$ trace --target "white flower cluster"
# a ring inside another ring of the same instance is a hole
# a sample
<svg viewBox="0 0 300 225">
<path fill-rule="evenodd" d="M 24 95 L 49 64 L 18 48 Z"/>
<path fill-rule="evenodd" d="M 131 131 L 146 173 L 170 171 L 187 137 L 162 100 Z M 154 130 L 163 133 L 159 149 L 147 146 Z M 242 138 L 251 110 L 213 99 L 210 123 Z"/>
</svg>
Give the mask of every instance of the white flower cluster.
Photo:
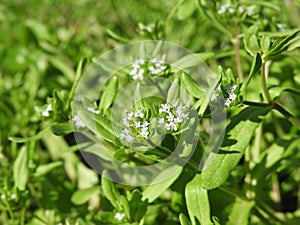
<svg viewBox="0 0 300 225">
<path fill-rule="evenodd" d="M 224 103 L 226 107 L 229 107 L 233 101 L 234 102 L 236 100 L 237 96 L 234 92 L 236 90 L 237 86 L 238 85 L 233 84 L 235 85 L 229 85 L 226 87 L 226 91 L 228 95 L 227 99 L 226 97 Z"/>
<path fill-rule="evenodd" d="M 85 127 L 85 125 L 78 115 L 75 115 L 72 120 L 74 121 L 72 122 L 74 122 L 76 127 L 83 127 L 81 128 Z"/>
<path fill-rule="evenodd" d="M 54 110 L 52 109 L 52 105 L 50 104 L 49 103 L 46 107 L 46 109 L 42 112 L 42 116 L 47 117 L 51 116 L 50 115 L 50 111 Z"/>
<path fill-rule="evenodd" d="M 135 111 L 131 111 L 125 114 L 127 115 L 123 118 L 123 124 L 125 127 L 122 131 L 120 135 L 120 139 L 128 142 L 132 142 L 138 137 L 145 139 L 149 137 L 150 131 L 149 133 L 149 128 L 150 122 L 145 119 L 145 115 L 142 109 L 139 109 Z"/>
<path fill-rule="evenodd" d="M 212 96 L 211 100 L 214 106 L 215 105 L 225 105 L 225 107 L 229 107 L 236 99 L 237 98 L 237 94 L 235 94 L 235 90 L 237 89 L 237 85 L 233 84 L 231 85 L 227 85 L 225 89 L 225 91 L 221 89 L 220 85 L 216 88 Z"/>
<path fill-rule="evenodd" d="M 138 80 L 136 79 L 142 80 L 147 74 L 156 75 L 164 71 L 167 67 L 164 61 L 162 60 L 158 60 L 157 58 L 153 58 L 149 60 L 140 59 L 136 60 L 131 66 L 131 69 L 129 73 L 132 76 L 134 80 Z"/>
<path fill-rule="evenodd" d="M 225 5 L 221 5 L 220 9 L 218 10 L 218 14 L 223 14 L 227 12 L 227 11 L 232 14 L 234 12 L 234 8 L 230 6 L 232 5 L 229 4 L 223 4 Z"/>
<path fill-rule="evenodd" d="M 138 110 L 132 111 L 126 113 L 123 119 L 123 124 L 124 128 L 120 134 L 120 139 L 130 143 L 134 142 L 135 140 L 139 140 L 143 139 L 146 140 L 150 138 L 150 120 L 146 118 L 146 116 L 143 109 L 139 108 Z M 162 103 L 158 108 L 158 114 L 159 112 L 158 118 L 156 118 L 160 128 L 162 126 L 165 130 L 173 132 L 174 131 L 179 131 L 181 124 L 185 121 L 189 119 L 188 107 L 183 104 L 180 104 L 179 101 L 173 101 L 172 104 L 166 103 Z"/>
<path fill-rule="evenodd" d="M 225 5 L 221 5 L 221 6 L 217 13 L 221 15 L 227 12 L 230 12 L 228 13 L 232 14 L 234 13 L 236 9 L 232 6 L 229 4 L 223 4 Z M 253 14 L 253 10 L 249 8 L 250 9 L 245 10 L 242 6 L 239 6 L 237 9 L 239 13 L 242 13 L 246 11 L 246 12 L 248 16 L 252 16 Z"/>
<path fill-rule="evenodd" d="M 121 221 L 122 221 L 125 216 L 125 215 L 126 214 L 122 213 L 117 212 L 114 217 L 116 220 Z"/>
<path fill-rule="evenodd" d="M 169 131 L 177 131 L 182 122 L 189 119 L 188 115 L 187 108 L 185 105 L 181 104 L 180 105 L 178 101 L 173 101 L 172 104 L 164 103 L 166 104 L 161 104 L 159 109 L 159 113 L 161 117 L 158 122 L 159 124 L 163 125 L 164 128 Z"/>
</svg>

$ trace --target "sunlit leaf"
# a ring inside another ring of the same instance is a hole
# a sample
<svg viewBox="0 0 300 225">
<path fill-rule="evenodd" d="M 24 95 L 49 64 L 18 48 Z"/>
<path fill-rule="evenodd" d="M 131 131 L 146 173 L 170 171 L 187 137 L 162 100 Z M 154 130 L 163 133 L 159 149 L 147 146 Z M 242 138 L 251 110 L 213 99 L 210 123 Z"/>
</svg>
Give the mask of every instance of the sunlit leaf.
<svg viewBox="0 0 300 225">
<path fill-rule="evenodd" d="M 244 109 L 238 114 L 231 118 L 230 122 L 226 130 L 226 136 L 221 147 L 219 151 L 213 159 L 209 166 L 201 173 L 201 180 L 202 178 L 201 186 L 206 189 L 213 189 L 219 187 L 226 180 L 230 173 L 236 166 L 240 160 L 249 144 L 256 129 L 259 125 L 263 119 L 270 110 L 270 107 L 263 108 L 261 107 L 249 107 Z"/>
</svg>

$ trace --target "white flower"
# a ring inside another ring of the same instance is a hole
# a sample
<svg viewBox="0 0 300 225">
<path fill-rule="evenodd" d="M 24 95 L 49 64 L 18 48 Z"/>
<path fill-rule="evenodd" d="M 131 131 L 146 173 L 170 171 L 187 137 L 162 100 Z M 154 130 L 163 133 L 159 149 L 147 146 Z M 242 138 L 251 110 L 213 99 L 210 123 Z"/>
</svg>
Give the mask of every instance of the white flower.
<svg viewBox="0 0 300 225">
<path fill-rule="evenodd" d="M 159 124 L 165 124 L 164 118 L 159 118 L 158 121 Z"/>
<path fill-rule="evenodd" d="M 99 110 L 95 110 L 94 108 L 90 107 L 88 107 L 87 110 L 93 113 L 98 114 L 99 114 Z"/>
<path fill-rule="evenodd" d="M 279 30 L 281 31 L 285 31 L 285 29 L 283 25 L 284 24 L 278 23 L 276 25 Z"/>
<path fill-rule="evenodd" d="M 226 91 L 228 95 L 229 96 L 225 99 L 224 103 L 226 107 L 229 107 L 233 101 L 234 102 L 236 100 L 237 96 L 234 92 L 237 88 L 237 85 L 233 84 L 235 85 L 230 85 L 226 87 Z"/>
<path fill-rule="evenodd" d="M 233 93 L 237 87 L 237 85 L 233 84 L 235 85 L 230 85 L 226 87 L 226 90 L 228 94 Z"/>
<path fill-rule="evenodd" d="M 227 98 L 226 100 L 225 98 L 224 104 L 227 108 L 228 107 L 230 106 L 232 101 L 231 100 Z"/>
<path fill-rule="evenodd" d="M 242 13 L 244 12 L 244 8 L 241 6 L 239 6 L 238 9 L 239 12 Z"/>
<path fill-rule="evenodd" d="M 137 118 L 139 117 L 142 118 L 144 117 L 144 115 L 142 111 L 142 109 L 138 109 L 138 110 L 134 112 L 134 117 Z"/>
<path fill-rule="evenodd" d="M 222 14 L 226 12 L 228 8 L 229 9 L 230 8 L 230 4 L 226 4 L 222 5 L 218 11 L 218 14 Z"/>
<path fill-rule="evenodd" d="M 253 13 L 253 9 L 249 8 L 251 9 L 247 9 L 247 14 L 250 18 L 252 16 L 254 12 Z"/>
<path fill-rule="evenodd" d="M 134 112 L 132 111 L 130 111 L 127 116 L 127 120 L 132 120 L 134 115 Z"/>
<path fill-rule="evenodd" d="M 140 68 L 142 67 L 140 66 L 145 64 L 145 61 L 143 59 L 139 59 L 137 60 L 132 64 L 132 68 L 129 73 L 132 76 L 134 80 L 140 79 L 141 80 L 143 79 L 145 70 L 142 68 Z"/>
<path fill-rule="evenodd" d="M 170 107 L 170 105 L 166 103 L 167 104 L 161 104 L 161 108 L 160 106 L 159 111 L 160 114 L 166 112 L 164 113 L 168 113 L 170 110 L 171 105 Z"/>
<path fill-rule="evenodd" d="M 127 141 L 128 142 L 133 142 L 134 140 L 134 138 L 131 133 L 130 130 L 126 129 L 123 129 L 121 134 L 120 135 L 120 139 L 123 140 Z"/>
<path fill-rule="evenodd" d="M 140 128 L 141 127 L 141 123 L 142 122 L 138 121 L 134 123 L 135 128 Z"/>
<path fill-rule="evenodd" d="M 150 133 L 149 131 L 149 127 L 150 123 L 145 119 L 145 115 L 142 108 L 132 111 L 128 112 L 130 113 L 126 113 L 123 119 L 123 124 L 127 127 L 123 129 L 120 135 L 120 139 L 129 142 L 133 142 L 136 138 L 140 138 L 141 137 L 145 139 L 147 139 Z"/>
<path fill-rule="evenodd" d="M 151 63 L 155 63 L 159 61 L 155 58 L 153 58 L 149 60 Z"/>
<path fill-rule="evenodd" d="M 234 8 L 229 5 L 231 4 L 226 4 L 222 5 L 218 11 L 216 12 L 221 15 L 222 14 L 223 14 L 228 11 L 230 14 L 234 13 L 235 9 Z"/>
<path fill-rule="evenodd" d="M 229 13 L 232 13 L 230 14 L 234 13 L 234 8 L 231 7 L 228 9 Z"/>
<path fill-rule="evenodd" d="M 10 197 L 11 200 L 16 199 L 16 194 L 14 193 L 12 193 Z"/>
<path fill-rule="evenodd" d="M 179 101 L 173 101 L 171 105 L 167 103 L 165 104 L 161 104 L 159 109 L 159 113 L 161 116 L 162 117 L 158 119 L 158 123 L 162 125 L 166 130 L 173 131 L 177 131 L 178 129 L 178 125 L 180 125 L 184 120 L 188 120 L 189 119 L 188 117 L 187 108 L 185 105 L 181 104 L 179 104 Z"/>
<path fill-rule="evenodd" d="M 42 113 L 42 116 L 47 117 L 51 116 L 50 115 L 49 112 L 53 110 L 52 107 L 51 103 L 50 105 L 49 103 L 46 108 Z"/>
<path fill-rule="evenodd" d="M 146 29 L 150 34 L 152 31 L 152 27 L 151 26 L 147 26 Z"/>
<path fill-rule="evenodd" d="M 144 69 L 138 69 L 134 68 L 134 69 L 130 71 L 130 76 L 131 74 L 134 80 L 140 79 L 138 80 L 142 80 L 144 76 Z"/>
<path fill-rule="evenodd" d="M 147 121 L 143 123 L 141 127 L 141 129 L 140 136 L 146 139 L 147 137 L 148 139 L 149 131 L 149 122 Z"/>
<path fill-rule="evenodd" d="M 82 121 L 78 115 L 75 115 L 72 120 L 75 122 L 75 126 L 80 127 L 85 127 L 85 125 Z"/>
<path fill-rule="evenodd" d="M 115 219 L 120 221 L 124 219 L 123 218 L 126 216 L 124 215 L 126 214 L 117 212 L 114 217 Z"/>
</svg>

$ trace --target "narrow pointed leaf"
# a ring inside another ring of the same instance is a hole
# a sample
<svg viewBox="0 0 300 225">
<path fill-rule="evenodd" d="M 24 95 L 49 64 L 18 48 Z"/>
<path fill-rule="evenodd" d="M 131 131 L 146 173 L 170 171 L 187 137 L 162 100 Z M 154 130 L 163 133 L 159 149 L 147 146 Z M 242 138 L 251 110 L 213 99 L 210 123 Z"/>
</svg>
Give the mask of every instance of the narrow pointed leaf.
<svg viewBox="0 0 300 225">
<path fill-rule="evenodd" d="M 117 93 L 118 89 L 118 79 L 115 75 L 114 77 L 112 77 L 109 83 L 105 88 L 101 97 L 99 107 L 100 110 L 103 110 L 104 113 L 110 106 L 113 102 Z"/>
<path fill-rule="evenodd" d="M 25 190 L 27 182 L 28 176 L 28 152 L 26 147 L 24 146 L 23 146 L 20 151 L 14 164 L 13 172 L 13 176 L 15 184 L 15 187 L 21 191 Z"/>
</svg>

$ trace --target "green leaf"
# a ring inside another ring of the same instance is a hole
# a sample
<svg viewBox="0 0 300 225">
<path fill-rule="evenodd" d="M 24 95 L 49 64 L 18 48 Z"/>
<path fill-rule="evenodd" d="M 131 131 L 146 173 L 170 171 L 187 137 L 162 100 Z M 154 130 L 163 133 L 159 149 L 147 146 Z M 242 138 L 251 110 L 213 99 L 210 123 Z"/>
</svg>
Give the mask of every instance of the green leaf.
<svg viewBox="0 0 300 225">
<path fill-rule="evenodd" d="M 180 98 L 180 82 L 179 78 L 175 78 L 175 79 L 172 83 L 168 91 L 167 100 L 167 102 L 173 103 L 171 102 L 175 101 Z"/>
<path fill-rule="evenodd" d="M 172 64 L 175 68 L 179 68 L 181 70 L 192 67 L 194 67 L 200 64 L 201 62 L 201 58 L 200 58 L 195 54 L 190 54 L 182 57 L 173 63 Z"/>
<path fill-rule="evenodd" d="M 188 74 L 182 73 L 181 78 L 188 92 L 193 96 L 200 99 L 203 99 L 204 95 L 205 95 L 203 91 L 202 91 L 198 85 Z"/>
<path fill-rule="evenodd" d="M 145 190 L 143 192 L 143 196 L 142 200 L 144 200 L 148 199 L 149 204 L 150 203 L 154 201 L 156 199 L 172 185 L 177 178 L 178 178 L 182 171 L 182 167 L 175 165 L 174 165 L 161 172 L 158 176 L 152 183 L 154 183 L 148 186 L 147 186 Z M 161 181 L 157 183 L 156 180 Z M 163 181 L 160 180 L 164 179 L 163 180 Z"/>
<path fill-rule="evenodd" d="M 275 42 L 274 43 L 269 51 L 263 56 L 263 60 L 266 61 L 272 57 L 277 55 L 287 50 L 291 44 L 297 42 L 299 37 L 297 37 L 297 36 L 300 31 L 300 30 L 295 30 L 297 31 L 293 31 L 290 35 L 286 36 L 283 40 Z"/>
<path fill-rule="evenodd" d="M 51 126 L 51 130 L 55 135 L 62 136 L 72 133 L 74 130 L 74 128 L 72 124 L 68 123 L 56 123 Z"/>
<path fill-rule="evenodd" d="M 196 8 L 194 2 L 189 0 L 185 0 L 178 9 L 177 14 L 177 18 L 180 20 L 184 20 L 190 17 L 194 12 Z"/>
<path fill-rule="evenodd" d="M 40 139 L 45 134 L 49 131 L 51 126 L 48 126 L 37 134 L 33 136 L 24 138 L 16 137 L 9 137 L 8 139 L 11 141 L 18 143 L 22 143 L 30 141 L 34 141 Z"/>
<path fill-rule="evenodd" d="M 216 18 L 214 13 L 210 13 L 212 10 L 207 9 L 205 5 L 200 1 L 202 0 L 195 0 L 197 5 L 198 10 L 200 11 L 213 26 L 226 35 L 230 38 L 232 37 L 232 35 L 225 25 L 218 19 Z"/>
<path fill-rule="evenodd" d="M 249 84 L 253 76 L 258 72 L 261 67 L 262 63 L 261 57 L 259 53 L 256 53 L 253 59 L 250 71 L 246 81 L 242 84 L 241 91 L 243 95 L 245 94 L 245 90 L 246 88 Z"/>
<path fill-rule="evenodd" d="M 215 225 L 221 225 L 220 221 L 219 220 L 215 215 L 214 217 L 213 215 L 212 220 L 214 224 Z"/>
<path fill-rule="evenodd" d="M 26 187 L 28 176 L 28 151 L 26 147 L 24 146 L 23 146 L 20 151 L 14 164 L 13 173 L 14 182 L 15 187 L 21 191 L 23 191 L 27 188 Z"/>
<path fill-rule="evenodd" d="M 262 50 L 264 53 L 268 52 L 271 46 L 271 40 L 270 36 L 266 35 L 264 35 L 261 40 L 260 43 Z"/>
<path fill-rule="evenodd" d="M 229 216 L 229 220 L 227 221 L 226 225 L 241 225 L 248 224 L 249 218 L 251 211 L 255 204 L 255 202 L 253 201 L 246 201 L 239 198 L 236 198 L 236 200 L 231 211 Z"/>
<path fill-rule="evenodd" d="M 54 162 L 47 164 L 43 165 L 43 164 L 38 166 L 34 174 L 33 175 L 34 177 L 38 177 L 43 176 L 48 173 L 57 168 L 63 165 L 63 162 L 59 161 L 58 162 Z"/>
<path fill-rule="evenodd" d="M 191 224 L 186 216 L 182 213 L 180 213 L 179 218 L 180 224 L 183 225 L 191 225 Z"/>
<path fill-rule="evenodd" d="M 107 141 L 114 143 L 118 143 L 118 139 L 115 137 L 114 132 L 114 131 L 111 124 L 110 123 L 104 116 L 95 114 L 84 109 L 78 111 L 78 115 L 84 124 L 93 132 L 101 138 L 102 138 Z"/>
<path fill-rule="evenodd" d="M 106 28 L 106 32 L 109 36 L 118 41 L 122 43 L 128 43 L 132 40 L 123 37 L 117 34 L 113 31 L 110 29 Z"/>
<path fill-rule="evenodd" d="M 244 41 L 245 48 L 248 52 L 248 53 L 254 57 L 256 54 L 257 53 L 261 51 L 260 48 L 258 40 L 258 27 L 257 25 L 253 25 L 245 32 Z"/>
<path fill-rule="evenodd" d="M 120 199 L 123 211 L 128 219 L 131 220 L 132 220 L 131 214 L 131 210 L 128 199 L 124 196 L 122 195 Z"/>
<path fill-rule="evenodd" d="M 83 68 L 85 68 L 87 66 L 88 60 L 86 58 L 82 58 L 78 64 L 78 65 L 75 72 L 75 79 L 72 86 L 71 90 L 68 96 L 67 102 L 65 103 L 64 110 L 67 112 L 71 106 L 71 101 L 73 100 L 76 90 L 77 87 L 81 79 Z"/>
<path fill-rule="evenodd" d="M 72 203 L 76 205 L 80 205 L 84 204 L 89 201 L 90 198 L 94 195 L 98 193 L 99 193 L 100 189 L 99 185 L 94 187 L 92 187 L 84 189 L 80 189 L 74 192 L 71 198 Z"/>
<path fill-rule="evenodd" d="M 300 36 L 297 36 L 297 37 L 293 39 L 293 40 L 289 45 L 287 51 L 293 51 L 295 49 L 300 47 Z"/>
<path fill-rule="evenodd" d="M 73 82 L 74 81 L 75 73 L 74 69 L 69 64 L 65 59 L 55 56 L 49 58 L 50 63 L 57 69 L 62 72 L 62 74 L 66 76 L 67 79 Z"/>
<path fill-rule="evenodd" d="M 104 170 L 102 174 L 101 181 L 101 186 L 104 196 L 109 200 L 112 205 L 113 206 L 118 209 L 120 208 L 120 194 L 117 188 L 116 187 L 115 183 L 110 180 L 111 179 L 105 178 L 110 176 L 106 170 Z"/>
<path fill-rule="evenodd" d="M 51 34 L 48 29 L 46 25 L 35 20 L 31 19 L 30 19 L 26 21 L 26 25 L 32 32 L 36 37 L 38 41 L 40 41 L 42 40 L 51 42 L 53 40 L 51 36 Z"/>
<path fill-rule="evenodd" d="M 293 95 L 300 96 L 300 91 L 296 89 L 286 87 L 282 87 L 276 86 L 278 87 L 272 87 L 269 89 L 272 99 L 274 99 L 274 100 L 278 98 L 283 92 L 285 92 L 289 93 Z"/>
<path fill-rule="evenodd" d="M 147 206 L 148 204 L 146 200 L 142 200 L 142 195 L 139 190 L 134 190 L 128 198 L 129 205 L 130 209 L 130 216 L 133 221 L 140 221 L 144 216 L 147 210 Z"/>
<path fill-rule="evenodd" d="M 198 225 L 200 224 L 211 225 L 213 224 L 210 217 L 210 205 L 208 195 L 208 191 L 203 188 L 201 188 L 202 181 L 201 180 L 201 176 L 200 174 L 196 174 L 194 178 L 186 185 L 185 194 L 186 200 L 186 204 L 190 219 L 192 223 L 192 225 Z"/>
<path fill-rule="evenodd" d="M 251 140 L 254 133 L 256 129 L 259 125 L 268 112 L 270 111 L 271 107 L 261 108 L 263 107 L 253 107 L 244 108 L 240 113 L 233 117 L 232 117 L 230 122 L 226 129 L 226 135 L 222 145 L 218 153 L 207 168 L 201 173 L 202 182 L 201 186 L 206 189 L 210 190 L 219 187 L 226 180 L 230 173 L 236 166 L 242 157 Z"/>
<path fill-rule="evenodd" d="M 215 53 L 211 52 L 207 52 L 203 53 L 196 53 L 197 56 L 204 62 L 208 61 L 208 60 L 213 58 L 215 55 Z"/>
<path fill-rule="evenodd" d="M 105 113 L 106 111 L 110 106 L 113 102 L 117 93 L 118 89 L 118 78 L 115 76 L 113 76 L 109 82 L 109 83 L 105 88 L 101 97 L 99 105 L 99 110 L 101 110 Z"/>
</svg>

